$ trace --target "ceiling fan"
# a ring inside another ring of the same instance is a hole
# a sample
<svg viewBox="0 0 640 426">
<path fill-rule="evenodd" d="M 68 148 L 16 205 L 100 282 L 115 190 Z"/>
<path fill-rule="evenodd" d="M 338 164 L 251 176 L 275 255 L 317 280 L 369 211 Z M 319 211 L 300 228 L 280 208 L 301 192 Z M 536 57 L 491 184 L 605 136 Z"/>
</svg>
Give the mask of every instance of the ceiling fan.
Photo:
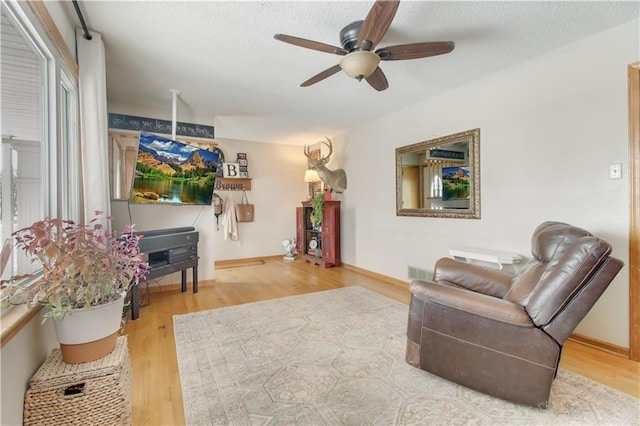
<svg viewBox="0 0 640 426">
<path fill-rule="evenodd" d="M 334 46 L 319 42 L 282 34 L 274 34 L 275 39 L 298 46 L 319 51 L 343 56 L 340 63 L 321 72 L 302 83 L 300 87 L 307 87 L 331 76 L 342 70 L 352 77 L 360 81 L 364 78 L 376 91 L 382 91 L 388 88 L 388 82 L 385 75 L 378 65 L 381 60 L 386 61 L 413 59 L 428 57 L 449 53 L 454 49 L 455 43 L 451 41 L 443 42 L 423 42 L 383 47 L 373 51 L 375 47 L 382 39 L 390 26 L 399 5 L 399 0 L 393 1 L 376 1 L 369 12 L 364 21 L 356 21 L 343 28 L 340 32 L 340 40 L 342 47 Z"/>
</svg>

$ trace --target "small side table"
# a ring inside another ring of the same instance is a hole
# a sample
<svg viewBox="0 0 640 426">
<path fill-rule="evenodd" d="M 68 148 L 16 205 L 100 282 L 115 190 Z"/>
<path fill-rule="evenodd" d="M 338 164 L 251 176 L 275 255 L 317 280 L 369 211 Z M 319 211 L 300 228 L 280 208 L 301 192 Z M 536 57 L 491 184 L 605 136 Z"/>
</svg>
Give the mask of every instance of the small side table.
<svg viewBox="0 0 640 426">
<path fill-rule="evenodd" d="M 449 251 L 450 255 L 455 259 L 464 261 L 468 263 L 480 262 L 486 264 L 490 264 L 495 265 L 498 269 L 502 270 L 505 264 L 511 266 L 519 264 L 523 257 L 515 253 L 506 252 L 491 250 L 481 248 L 465 247 L 463 248 L 450 248 Z"/>
<path fill-rule="evenodd" d="M 31 379 L 25 397 L 23 425 L 81 424 L 90 425 L 131 425 L 131 369 L 126 336 L 120 336 L 114 351 L 108 355 L 95 361 L 77 364 L 64 363 L 59 349 L 54 349 Z"/>
</svg>

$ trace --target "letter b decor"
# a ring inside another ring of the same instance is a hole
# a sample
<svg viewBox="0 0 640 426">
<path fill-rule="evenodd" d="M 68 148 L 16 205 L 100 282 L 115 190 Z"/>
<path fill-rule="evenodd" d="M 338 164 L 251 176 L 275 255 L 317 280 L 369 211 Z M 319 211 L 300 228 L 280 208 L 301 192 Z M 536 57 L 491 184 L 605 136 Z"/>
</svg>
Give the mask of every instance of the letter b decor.
<svg viewBox="0 0 640 426">
<path fill-rule="evenodd" d="M 239 164 L 237 163 L 223 163 L 223 176 L 226 178 L 238 178 L 239 176 Z"/>
</svg>

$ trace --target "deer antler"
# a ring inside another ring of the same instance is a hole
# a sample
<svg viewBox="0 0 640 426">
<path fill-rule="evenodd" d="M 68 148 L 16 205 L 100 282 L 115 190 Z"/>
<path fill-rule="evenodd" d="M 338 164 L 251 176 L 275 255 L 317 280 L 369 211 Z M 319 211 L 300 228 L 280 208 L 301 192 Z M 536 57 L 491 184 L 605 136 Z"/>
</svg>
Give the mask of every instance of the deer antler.
<svg viewBox="0 0 640 426">
<path fill-rule="evenodd" d="M 325 156 L 322 157 L 322 161 L 326 163 L 329 159 L 332 154 L 333 150 L 332 144 L 329 138 L 325 137 L 325 138 L 328 142 L 320 141 L 324 144 L 329 147 L 329 153 Z"/>
<path fill-rule="evenodd" d="M 332 154 L 333 150 L 332 143 L 329 138 L 325 137 L 325 138 L 327 142 L 323 141 L 318 142 L 326 145 L 329 149 L 329 153 L 318 160 L 316 159 L 312 159 L 310 156 L 309 148 L 309 144 L 304 145 L 304 153 L 306 157 L 310 160 L 314 161 L 318 161 L 326 164 L 330 158 Z"/>
</svg>

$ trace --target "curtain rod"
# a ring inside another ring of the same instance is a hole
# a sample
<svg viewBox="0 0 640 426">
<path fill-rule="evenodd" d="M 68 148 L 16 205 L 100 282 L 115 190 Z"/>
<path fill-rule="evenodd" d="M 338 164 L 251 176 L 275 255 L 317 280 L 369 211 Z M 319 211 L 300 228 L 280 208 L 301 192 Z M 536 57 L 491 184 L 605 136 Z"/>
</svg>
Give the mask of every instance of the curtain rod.
<svg viewBox="0 0 640 426">
<path fill-rule="evenodd" d="M 77 2 L 77 0 L 72 0 L 73 5 L 80 22 L 83 29 L 85 39 L 89 40 L 93 39 L 89 31 L 81 11 Z"/>
</svg>

